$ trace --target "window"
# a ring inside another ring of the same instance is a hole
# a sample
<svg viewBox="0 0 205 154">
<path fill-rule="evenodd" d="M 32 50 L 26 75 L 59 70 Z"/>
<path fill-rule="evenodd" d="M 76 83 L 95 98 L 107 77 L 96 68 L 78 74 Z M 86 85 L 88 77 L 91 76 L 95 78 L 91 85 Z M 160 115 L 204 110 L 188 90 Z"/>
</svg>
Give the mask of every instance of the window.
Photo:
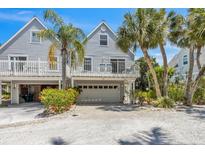
<svg viewBox="0 0 205 154">
<path fill-rule="evenodd" d="M 188 57 L 189 56 L 185 55 L 183 57 L 183 65 L 189 64 L 188 63 Z"/>
<path fill-rule="evenodd" d="M 123 73 L 125 70 L 125 59 L 111 59 L 112 69 L 112 73 Z"/>
<path fill-rule="evenodd" d="M 100 64 L 100 72 L 105 72 L 105 64 Z"/>
<path fill-rule="evenodd" d="M 9 69 L 13 71 L 14 71 L 14 66 L 16 70 L 19 71 L 23 71 L 25 64 L 26 64 L 25 61 L 27 61 L 27 56 L 23 56 L 13 55 L 9 55 L 9 59 L 11 62 L 9 64 Z M 15 65 L 14 63 L 15 60 Z"/>
<path fill-rule="evenodd" d="M 177 64 L 173 67 L 178 68 L 178 64 Z"/>
<path fill-rule="evenodd" d="M 41 41 L 41 39 L 38 35 L 39 31 L 32 31 L 31 34 L 31 43 L 40 43 Z"/>
<path fill-rule="evenodd" d="M 100 35 L 100 45 L 105 46 L 109 45 L 108 44 L 108 36 L 106 35 Z"/>
<path fill-rule="evenodd" d="M 84 70 L 87 71 L 91 71 L 91 67 L 92 69 L 91 64 L 91 58 L 85 58 L 84 61 Z"/>
</svg>

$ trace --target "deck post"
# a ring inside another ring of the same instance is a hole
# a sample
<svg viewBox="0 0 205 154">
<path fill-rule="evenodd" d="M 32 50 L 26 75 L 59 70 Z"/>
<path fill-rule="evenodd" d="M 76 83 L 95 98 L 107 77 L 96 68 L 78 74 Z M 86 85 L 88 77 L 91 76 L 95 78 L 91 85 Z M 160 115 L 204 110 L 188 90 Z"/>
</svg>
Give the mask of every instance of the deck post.
<svg viewBox="0 0 205 154">
<path fill-rule="evenodd" d="M 2 81 L 0 81 L 0 104 L 2 104 Z"/>
<path fill-rule="evenodd" d="M 38 58 L 38 74 L 40 77 L 40 58 Z"/>
<path fill-rule="evenodd" d="M 11 92 L 12 90 L 11 95 L 11 104 L 19 104 L 19 84 L 15 83 L 12 82 L 11 87 Z"/>
<path fill-rule="evenodd" d="M 62 89 L 62 84 L 60 79 L 58 82 L 59 90 Z"/>
<path fill-rule="evenodd" d="M 132 90 L 132 81 L 129 80 L 128 82 L 127 79 L 124 83 L 124 99 L 123 103 L 126 104 L 131 104 L 132 102 L 131 96 Z"/>
</svg>

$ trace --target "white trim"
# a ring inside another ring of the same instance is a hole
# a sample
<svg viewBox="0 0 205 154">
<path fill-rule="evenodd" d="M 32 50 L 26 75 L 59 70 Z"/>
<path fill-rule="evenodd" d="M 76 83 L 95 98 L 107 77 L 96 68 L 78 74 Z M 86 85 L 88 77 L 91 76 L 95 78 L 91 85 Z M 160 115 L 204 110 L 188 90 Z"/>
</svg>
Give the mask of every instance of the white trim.
<svg viewBox="0 0 205 154">
<path fill-rule="evenodd" d="M 22 54 L 8 54 L 9 68 L 10 71 L 11 69 L 11 62 L 10 57 L 26 57 L 26 61 L 28 61 L 28 55 Z M 14 61 L 16 61 L 15 58 Z"/>
<path fill-rule="evenodd" d="M 36 17 L 34 17 L 28 22 L 18 31 L 7 41 L 0 47 L 0 50 L 3 48 L 11 41 L 20 33 L 29 25 L 35 20 L 36 20 L 46 29 L 48 28 Z"/>
<path fill-rule="evenodd" d="M 84 56 L 84 60 L 86 58 L 91 58 L 91 72 L 93 72 L 93 67 L 94 69 L 93 64 L 93 57 L 91 56 Z M 83 65 L 83 71 L 87 71 L 85 70 L 84 69 L 84 63 Z"/>
<path fill-rule="evenodd" d="M 87 38 L 91 36 L 99 27 L 103 24 L 113 33 L 115 37 L 117 37 L 116 33 L 112 30 L 110 26 L 104 21 L 103 21 L 97 25 L 87 36 Z"/>
<path fill-rule="evenodd" d="M 186 54 L 182 56 L 182 66 L 185 66 L 189 64 L 188 60 L 189 58 L 190 57 Z M 184 59 L 185 55 L 187 59 L 187 64 L 184 64 Z"/>
<path fill-rule="evenodd" d="M 30 42 L 28 43 L 35 44 L 41 44 L 42 42 L 42 38 L 40 36 L 40 42 L 32 42 L 32 34 L 33 32 L 37 32 L 37 33 L 41 31 L 37 29 L 32 29 L 34 30 L 30 30 Z"/>
<path fill-rule="evenodd" d="M 117 35 L 108 24 L 104 21 L 100 22 L 87 36 L 88 39 L 99 27 L 103 24 L 113 33 L 116 38 L 117 38 Z M 131 51 L 131 49 L 128 49 L 130 53 L 131 53 L 135 56 L 134 52 Z"/>
<path fill-rule="evenodd" d="M 110 43 L 109 42 L 110 38 L 109 40 L 109 35 L 106 33 L 99 33 L 99 46 L 102 47 L 108 47 Z M 106 35 L 107 37 L 107 45 L 101 45 L 100 42 L 100 36 L 102 35 Z"/>
</svg>

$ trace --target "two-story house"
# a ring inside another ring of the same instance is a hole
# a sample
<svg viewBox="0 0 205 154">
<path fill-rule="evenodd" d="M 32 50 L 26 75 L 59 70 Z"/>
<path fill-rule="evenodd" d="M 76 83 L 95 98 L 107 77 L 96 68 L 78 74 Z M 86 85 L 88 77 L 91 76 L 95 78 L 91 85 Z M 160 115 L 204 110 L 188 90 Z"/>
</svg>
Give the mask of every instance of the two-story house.
<svg viewBox="0 0 205 154">
<path fill-rule="evenodd" d="M 172 79 L 175 79 L 176 77 L 182 80 L 185 80 L 187 76 L 189 65 L 189 50 L 187 49 L 181 49 L 178 54 L 177 54 L 170 60 L 169 65 L 171 67 L 175 68 L 175 73 Z M 196 51 L 194 54 L 194 65 L 193 74 L 193 78 L 195 78 L 199 71 L 197 66 L 196 57 Z M 200 61 L 202 66 L 203 65 L 205 64 L 205 49 L 203 48 L 201 52 Z"/>
<path fill-rule="evenodd" d="M 85 53 L 84 64 L 76 68 L 71 70 L 71 85 L 82 89 L 82 92 L 79 98 L 78 102 L 108 102 L 106 103 L 116 102 L 131 103 L 130 96 L 131 91 L 134 90 L 134 83 L 138 74 L 135 69 L 134 64 L 134 56 L 133 52 L 129 51 L 125 53 L 118 48 L 116 44 L 116 35 L 113 31 L 105 22 L 102 22 L 87 36 L 88 40 L 85 46 Z M 40 39 L 37 34 L 41 29 L 45 29 L 46 27 L 38 18 L 34 17 L 29 22 L 4 44 L 0 48 L 0 87 L 6 83 L 11 85 L 11 103 L 20 103 L 22 100 L 26 101 L 33 101 L 35 102 L 39 101 L 39 95 L 41 90 L 48 87 L 57 88 L 61 88 L 61 59 L 60 52 L 56 52 L 56 64 L 50 64 L 48 60 L 48 51 L 52 41 Z"/>
</svg>

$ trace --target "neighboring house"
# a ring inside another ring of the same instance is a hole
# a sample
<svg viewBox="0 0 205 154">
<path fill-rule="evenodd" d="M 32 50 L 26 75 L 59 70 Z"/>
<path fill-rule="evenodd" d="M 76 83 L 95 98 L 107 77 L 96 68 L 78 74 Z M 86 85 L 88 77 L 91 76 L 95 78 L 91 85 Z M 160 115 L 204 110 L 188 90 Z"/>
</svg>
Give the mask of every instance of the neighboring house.
<svg viewBox="0 0 205 154">
<path fill-rule="evenodd" d="M 189 50 L 187 49 L 181 49 L 178 54 L 177 54 L 170 60 L 169 65 L 171 67 L 175 68 L 175 73 L 172 79 L 176 79 L 176 77 L 179 79 L 184 80 L 186 79 L 188 71 L 189 65 Z M 194 54 L 194 65 L 193 74 L 193 78 L 195 78 L 198 73 L 198 69 L 196 61 L 196 51 Z M 205 64 L 205 49 L 202 49 L 201 55 L 200 57 L 200 61 L 202 65 Z"/>
<path fill-rule="evenodd" d="M 102 22 L 87 36 L 88 40 L 85 46 L 85 55 L 84 64 L 75 68 L 71 72 L 71 80 L 72 86 L 78 87 L 82 89 L 82 92 L 79 98 L 78 102 L 116 102 L 131 103 L 131 91 L 134 90 L 134 83 L 138 74 L 135 69 L 134 64 L 134 54 L 130 51 L 127 53 L 122 52 L 117 46 L 115 41 L 117 37 L 110 27 L 104 22 Z M 57 88 L 61 88 L 61 59 L 60 52 L 56 52 L 56 63 L 51 65 L 48 61 L 48 52 L 51 41 L 42 39 L 36 36 L 39 30 L 46 28 L 38 18 L 34 17 L 20 30 L 10 39 L 0 47 L 0 89 L 3 84 L 7 83 L 11 83 L 11 103 L 19 103 L 25 101 L 39 101 L 39 95 L 41 90 L 48 87 Z"/>
</svg>

